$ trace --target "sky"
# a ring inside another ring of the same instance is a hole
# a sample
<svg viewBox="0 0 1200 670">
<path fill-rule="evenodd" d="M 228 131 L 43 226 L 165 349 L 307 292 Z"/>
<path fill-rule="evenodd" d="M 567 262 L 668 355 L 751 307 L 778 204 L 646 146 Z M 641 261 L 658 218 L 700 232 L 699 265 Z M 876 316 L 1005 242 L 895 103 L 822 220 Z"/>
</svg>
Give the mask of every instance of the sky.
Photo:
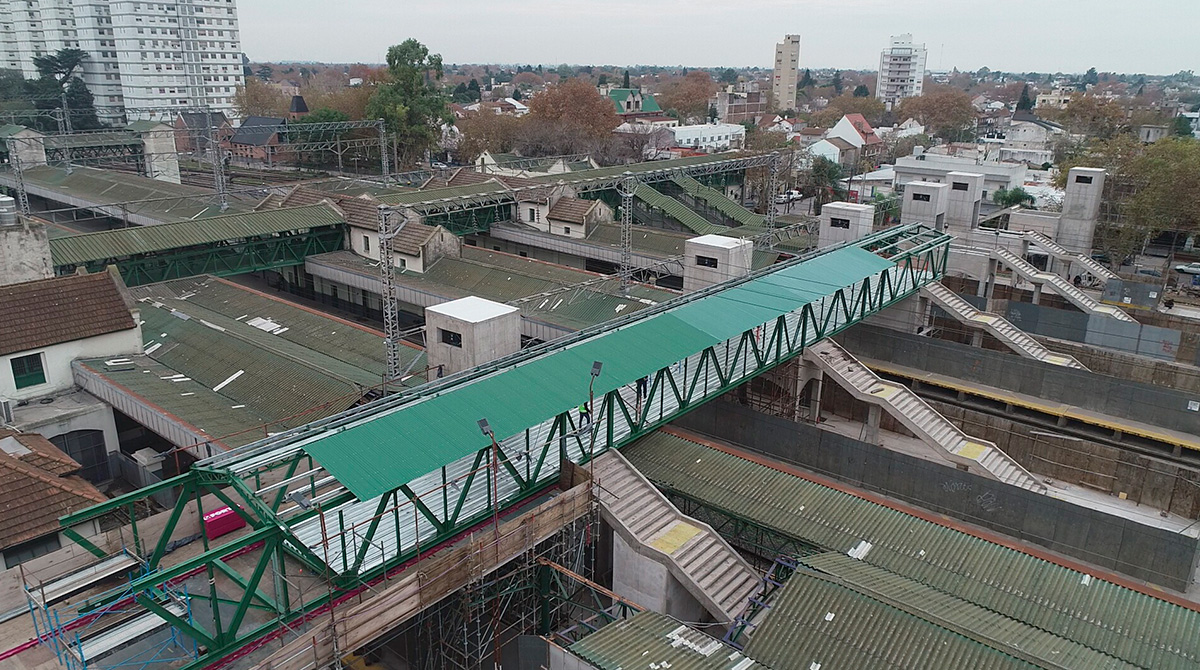
<svg viewBox="0 0 1200 670">
<path fill-rule="evenodd" d="M 1200 25 L 1200 0 L 541 0 L 238 0 L 243 47 L 252 61 L 382 62 L 388 46 L 413 36 L 449 63 L 506 63 L 721 66 L 771 66 L 775 44 L 786 32 L 802 35 L 801 67 L 877 70 L 879 54 L 890 34 L 909 32 L 928 47 L 928 69 L 1028 71 L 1073 73 L 1089 69 L 1127 73 L 1172 74 L 1181 70 L 1200 70 L 1197 30 Z"/>
</svg>

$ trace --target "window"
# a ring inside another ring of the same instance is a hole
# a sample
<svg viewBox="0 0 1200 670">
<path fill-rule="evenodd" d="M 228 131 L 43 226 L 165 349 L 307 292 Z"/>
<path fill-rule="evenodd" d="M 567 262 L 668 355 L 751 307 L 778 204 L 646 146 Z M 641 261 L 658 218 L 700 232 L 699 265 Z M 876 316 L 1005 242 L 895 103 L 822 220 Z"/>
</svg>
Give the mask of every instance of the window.
<svg viewBox="0 0 1200 670">
<path fill-rule="evenodd" d="M 462 347 L 462 337 L 460 333 L 444 329 L 439 329 L 441 343 L 460 348 Z"/>
<path fill-rule="evenodd" d="M 915 201 L 929 202 L 931 199 L 929 194 L 919 193 L 912 193 L 912 200 Z"/>
<path fill-rule="evenodd" d="M 850 220 L 848 219 L 831 217 L 830 222 L 830 227 L 835 228 L 850 229 Z"/>
<path fill-rule="evenodd" d="M 11 569 L 22 563 L 55 551 L 61 548 L 60 541 L 56 533 L 10 547 L 4 551 L 5 567 Z"/>
<path fill-rule="evenodd" d="M 537 212 L 536 208 L 529 208 L 528 211 L 529 212 L 528 217 L 528 222 L 533 222 L 537 221 Z"/>
<path fill-rule="evenodd" d="M 1077 175 L 1075 179 L 1075 183 L 1089 184 L 1093 183 L 1093 176 Z"/>
<path fill-rule="evenodd" d="M 364 253 L 370 253 L 370 239 L 368 235 L 362 235 L 362 245 Z"/>
<path fill-rule="evenodd" d="M 563 230 L 563 234 L 566 235 L 570 235 L 571 231 L 570 227 L 564 226 Z"/>
<path fill-rule="evenodd" d="M 718 267 L 718 261 L 716 258 L 707 256 L 697 255 L 696 258 L 696 265 L 701 267 L 716 268 Z"/>
<path fill-rule="evenodd" d="M 969 191 L 969 186 L 967 183 L 959 182 L 952 182 L 952 190 L 963 191 Z"/>
<path fill-rule="evenodd" d="M 46 383 L 46 379 L 41 354 L 39 353 L 11 359 L 11 366 L 16 389 L 26 388 Z"/>
</svg>

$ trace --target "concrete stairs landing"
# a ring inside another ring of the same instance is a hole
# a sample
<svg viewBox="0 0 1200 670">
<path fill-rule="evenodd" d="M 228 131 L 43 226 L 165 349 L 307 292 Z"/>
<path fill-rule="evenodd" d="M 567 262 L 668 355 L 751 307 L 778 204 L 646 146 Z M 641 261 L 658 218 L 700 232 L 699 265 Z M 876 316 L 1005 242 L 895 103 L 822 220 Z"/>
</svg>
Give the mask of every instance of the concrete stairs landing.
<svg viewBox="0 0 1200 670">
<path fill-rule="evenodd" d="M 1047 236 L 1036 231 L 1024 231 L 1022 235 L 1024 239 L 1047 252 L 1055 258 L 1070 263 L 1075 263 L 1087 268 L 1095 277 L 1105 280 L 1119 278 L 1118 275 L 1089 256 L 1072 252 L 1063 247 Z"/>
<path fill-rule="evenodd" d="M 987 332 L 1019 355 L 1051 364 L 1080 369 L 1087 369 L 1073 357 L 1069 355 L 1052 352 L 1035 339 L 999 315 L 981 311 L 939 282 L 934 282 L 922 287 L 922 294 L 964 325 Z"/>
<path fill-rule="evenodd" d="M 617 451 L 609 451 L 596 459 L 594 475 L 602 515 L 623 539 L 642 554 L 666 566 L 670 574 L 719 622 L 731 622 L 741 613 L 760 586 L 761 577 L 723 538 L 707 525 L 683 514 Z"/>
<path fill-rule="evenodd" d="M 1110 305 L 1103 305 L 1056 273 L 1040 270 L 1019 256 L 1004 248 L 996 248 L 991 250 L 992 257 L 1010 268 L 1014 274 L 1034 284 L 1047 286 L 1086 313 L 1106 316 L 1127 322 L 1136 323 L 1134 319 L 1118 308 Z"/>
<path fill-rule="evenodd" d="M 969 436 L 935 410 L 905 386 L 883 380 L 839 345 L 827 339 L 807 347 L 803 357 L 817 365 L 858 400 L 879 406 L 890 414 L 916 436 L 951 462 L 968 466 L 977 465 L 999 481 L 1039 493 L 1047 493 L 1048 488 L 993 443 Z"/>
</svg>

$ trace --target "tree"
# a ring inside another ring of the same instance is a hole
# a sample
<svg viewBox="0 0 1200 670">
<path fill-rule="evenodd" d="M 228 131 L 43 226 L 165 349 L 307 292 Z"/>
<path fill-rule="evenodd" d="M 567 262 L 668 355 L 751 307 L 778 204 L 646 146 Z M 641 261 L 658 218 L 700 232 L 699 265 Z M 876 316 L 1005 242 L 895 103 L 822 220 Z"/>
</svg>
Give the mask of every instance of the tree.
<svg viewBox="0 0 1200 670">
<path fill-rule="evenodd" d="M 1107 139 L 1120 130 L 1126 121 L 1124 112 L 1117 103 L 1104 100 L 1094 95 L 1075 95 L 1063 110 L 1048 110 L 1044 113 L 1050 118 L 1062 124 L 1069 132 L 1095 138 Z"/>
<path fill-rule="evenodd" d="M 1176 136 L 1185 137 L 1193 137 L 1193 129 L 1190 121 L 1187 117 L 1181 116 L 1176 116 L 1172 123 L 1172 134 Z"/>
<path fill-rule="evenodd" d="M 457 151 L 459 162 L 473 163 L 483 152 L 500 153 L 508 153 L 513 151 L 524 119 L 515 116 L 485 112 L 478 112 L 470 114 L 456 123 L 462 135 Z"/>
<path fill-rule="evenodd" d="M 853 92 L 853 97 L 863 98 L 868 97 L 871 95 L 869 90 L 864 84 L 860 84 L 856 86 Z"/>
<path fill-rule="evenodd" d="M 1082 83 L 1086 85 L 1096 85 L 1099 81 L 1098 75 L 1096 69 L 1093 67 L 1088 69 L 1082 79 Z"/>
<path fill-rule="evenodd" d="M 471 97 L 471 101 L 479 101 L 481 98 L 481 91 L 479 83 L 477 79 L 472 78 L 467 84 L 467 90 Z"/>
<path fill-rule="evenodd" d="M 467 103 L 471 101 L 471 99 L 467 91 L 467 88 L 465 83 L 460 82 L 453 90 L 451 94 L 451 99 L 456 103 Z"/>
<path fill-rule="evenodd" d="M 684 120 L 703 118 L 707 113 L 710 100 L 718 88 L 708 73 L 701 70 L 694 70 L 681 79 L 677 78 L 665 83 L 656 97 L 661 107 L 665 109 L 675 109 Z"/>
<path fill-rule="evenodd" d="M 721 74 L 720 81 L 727 84 L 733 84 L 737 82 L 738 76 L 737 72 L 731 68 L 726 68 Z"/>
<path fill-rule="evenodd" d="M 234 96 L 234 106 L 239 117 L 257 116 L 278 117 L 283 116 L 287 111 L 289 102 L 278 89 L 257 78 L 247 78 L 243 86 L 239 87 Z"/>
<path fill-rule="evenodd" d="M 905 98 L 901 102 L 895 115 L 899 118 L 913 118 L 922 124 L 936 136 L 952 141 L 962 139 L 974 125 L 976 118 L 976 112 L 967 93 L 956 89 L 944 88 L 916 97 Z"/>
<path fill-rule="evenodd" d="M 1018 186 L 1011 189 L 1007 189 L 1003 187 L 996 190 L 993 194 L 993 201 L 998 205 L 1002 207 L 1025 206 L 1031 207 L 1035 201 L 1034 196 L 1028 193 L 1023 187 Z"/>
<path fill-rule="evenodd" d="M 1034 107 L 1034 100 L 1031 98 L 1028 84 L 1025 84 L 1022 89 L 1016 107 L 1016 111 L 1031 111 Z"/>
<path fill-rule="evenodd" d="M 803 89 L 806 88 L 810 88 L 815 86 L 815 82 L 813 78 L 809 69 L 804 70 L 804 74 L 799 83 L 799 88 Z"/>
<path fill-rule="evenodd" d="M 72 126 L 73 130 L 93 130 L 103 127 L 99 121 L 94 106 L 94 99 L 92 94 L 81 78 L 72 76 L 65 92 L 67 107 L 70 111 Z"/>
<path fill-rule="evenodd" d="M 842 78 L 840 72 L 835 71 L 835 72 L 831 81 L 831 85 L 834 89 L 837 96 L 841 96 L 843 88 L 843 83 Z"/>
<path fill-rule="evenodd" d="M 564 127 L 585 137 L 594 140 L 607 137 L 620 122 L 610 98 L 602 95 L 591 85 L 580 79 L 567 79 L 540 92 L 529 101 L 529 118 L 537 123 Z"/>
<path fill-rule="evenodd" d="M 329 108 L 318 108 L 313 110 L 308 114 L 290 123 L 286 134 L 289 143 L 300 144 L 335 141 L 346 137 L 349 132 L 345 130 L 315 130 L 305 127 L 323 123 L 344 122 L 350 120 L 345 113 Z M 329 158 L 326 151 L 301 151 L 297 157 L 297 162 L 302 165 L 307 164 L 318 166 Z M 337 153 L 345 154 L 345 148 L 331 150 L 337 159 Z M 339 166 L 343 162 L 338 160 Z"/>
<path fill-rule="evenodd" d="M 520 89 L 514 88 L 511 96 L 514 100 L 521 101 L 524 97 Z"/>
<path fill-rule="evenodd" d="M 813 207 L 813 215 L 820 215 L 822 206 L 826 203 L 845 199 L 848 195 L 845 190 L 841 188 L 840 181 L 843 176 L 842 168 L 835 162 L 831 161 L 823 156 L 817 156 L 812 160 L 812 164 L 806 176 L 806 190 L 811 192 L 814 198 Z"/>
<path fill-rule="evenodd" d="M 568 65 L 564 63 L 559 66 L 556 71 L 560 79 L 566 79 L 571 78 L 574 74 L 573 69 Z"/>
<path fill-rule="evenodd" d="M 880 123 L 885 111 L 883 102 L 873 97 L 856 97 L 852 95 L 842 95 L 830 101 L 826 108 L 812 115 L 809 123 L 815 127 L 832 127 L 843 115 L 858 113 L 863 115 L 867 122 L 873 125 Z"/>
<path fill-rule="evenodd" d="M 626 89 L 630 88 L 630 74 L 629 70 L 625 70 L 623 74 L 623 79 L 622 88 Z"/>
<path fill-rule="evenodd" d="M 392 139 L 393 151 L 398 167 L 415 164 L 440 138 L 442 124 L 450 120 L 446 100 L 435 83 L 443 77 L 442 57 L 438 54 L 431 54 L 425 45 L 411 38 L 388 49 L 386 60 L 391 82 L 378 87 L 367 106 L 367 112 L 370 117 L 384 119 L 388 132 Z"/>
<path fill-rule="evenodd" d="M 598 86 L 605 86 L 608 82 L 608 78 L 606 74 L 600 74 L 597 81 Z"/>
<path fill-rule="evenodd" d="M 270 80 L 273 76 L 274 72 L 271 66 L 265 64 L 258 67 L 255 73 L 258 78 L 265 82 Z"/>
<path fill-rule="evenodd" d="M 73 48 L 59 49 L 53 54 L 33 57 L 33 64 L 42 78 L 49 78 L 58 82 L 65 87 L 76 71 L 82 67 L 84 61 L 90 57 L 84 50 Z"/>
</svg>

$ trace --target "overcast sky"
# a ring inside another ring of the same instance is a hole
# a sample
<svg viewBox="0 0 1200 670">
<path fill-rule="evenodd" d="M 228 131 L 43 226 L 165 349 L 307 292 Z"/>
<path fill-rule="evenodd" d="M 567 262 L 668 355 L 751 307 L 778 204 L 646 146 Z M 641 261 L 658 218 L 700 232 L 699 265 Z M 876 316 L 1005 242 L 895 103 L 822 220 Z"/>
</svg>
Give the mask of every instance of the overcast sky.
<svg viewBox="0 0 1200 670">
<path fill-rule="evenodd" d="M 984 66 L 1005 71 L 1082 72 L 1088 68 L 1129 73 L 1169 74 L 1188 69 L 1200 71 L 1200 0 L 510 0 L 238 0 L 244 48 L 251 60 L 307 60 L 329 62 L 382 62 L 387 46 L 414 36 L 450 63 L 641 64 L 703 66 L 771 66 L 774 46 L 786 32 L 802 35 L 802 68 L 877 69 L 880 50 L 890 34 L 908 32 L 928 46 L 928 68 L 974 70 Z"/>
</svg>

